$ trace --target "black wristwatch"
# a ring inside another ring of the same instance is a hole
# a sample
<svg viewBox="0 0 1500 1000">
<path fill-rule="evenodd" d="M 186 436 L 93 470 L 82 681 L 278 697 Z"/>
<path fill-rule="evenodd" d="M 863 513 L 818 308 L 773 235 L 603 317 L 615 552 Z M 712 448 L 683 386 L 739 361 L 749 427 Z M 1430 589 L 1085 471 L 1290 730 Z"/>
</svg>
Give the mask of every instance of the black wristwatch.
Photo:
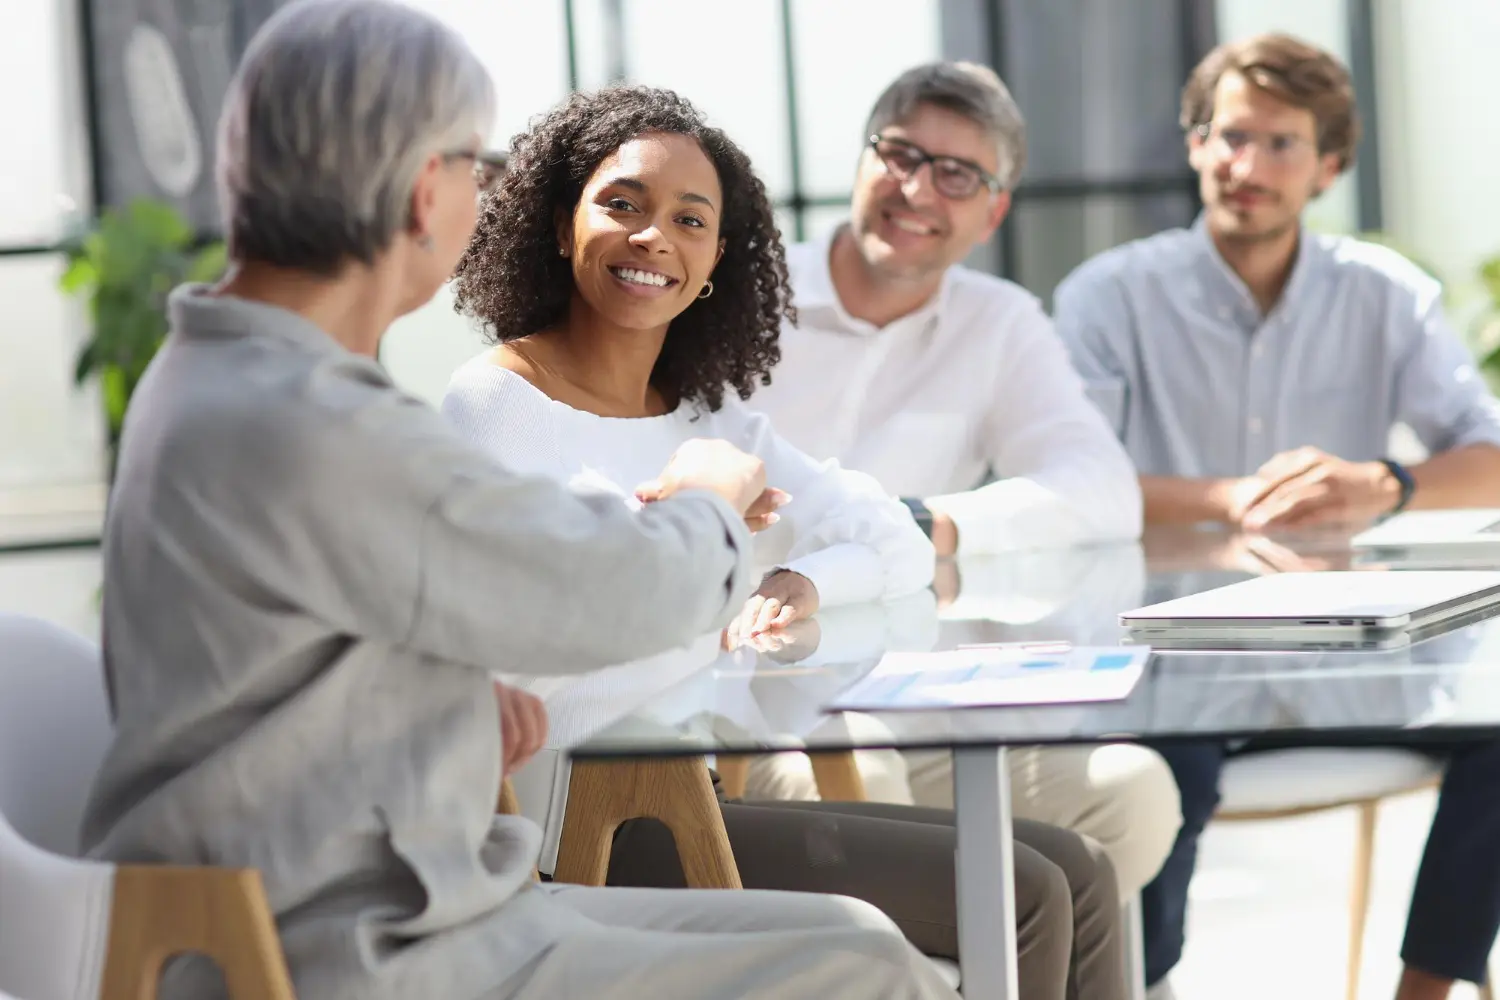
<svg viewBox="0 0 1500 1000">
<path fill-rule="evenodd" d="M 1414 494 L 1416 487 L 1415 480 L 1407 469 L 1399 463 L 1390 459 L 1380 459 L 1382 463 L 1399 485 L 1400 493 L 1398 501 L 1394 507 L 1388 512 L 1387 516 L 1392 516 L 1399 513 L 1408 506 Z"/>
<path fill-rule="evenodd" d="M 901 497 L 901 502 L 906 505 L 911 512 L 918 526 L 930 540 L 932 536 L 933 526 L 933 513 L 922 500 L 913 498 Z"/>
</svg>

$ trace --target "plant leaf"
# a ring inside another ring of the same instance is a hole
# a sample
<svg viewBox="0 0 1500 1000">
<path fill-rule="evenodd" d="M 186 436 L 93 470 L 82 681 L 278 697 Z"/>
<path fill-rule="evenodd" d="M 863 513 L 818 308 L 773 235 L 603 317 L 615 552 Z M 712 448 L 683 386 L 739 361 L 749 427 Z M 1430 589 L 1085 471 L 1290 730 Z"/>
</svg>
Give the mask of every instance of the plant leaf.
<svg viewBox="0 0 1500 1000">
<path fill-rule="evenodd" d="M 104 367 L 101 374 L 101 386 L 106 417 L 112 435 L 117 436 L 122 427 L 129 400 L 123 372 L 117 365 L 109 364 Z"/>
<path fill-rule="evenodd" d="M 172 205 L 146 198 L 137 198 L 127 205 L 128 224 L 139 236 L 141 244 L 177 248 L 184 247 L 191 242 L 193 234 L 189 225 Z"/>
<path fill-rule="evenodd" d="M 99 272 L 93 261 L 86 256 L 80 255 L 73 258 L 59 280 L 59 288 L 66 294 L 76 296 L 92 290 L 99 284 Z"/>
<path fill-rule="evenodd" d="M 227 267 L 227 249 L 225 243 L 217 242 L 201 249 L 189 262 L 184 277 L 186 281 L 208 283 L 216 281 L 223 275 Z"/>
<path fill-rule="evenodd" d="M 1495 309 L 1500 311 L 1500 255 L 1483 262 L 1480 269 L 1480 276 Z"/>
<path fill-rule="evenodd" d="M 74 374 L 75 384 L 83 384 L 94 370 L 96 364 L 95 357 L 95 342 L 90 342 L 81 350 L 76 363 Z"/>
</svg>

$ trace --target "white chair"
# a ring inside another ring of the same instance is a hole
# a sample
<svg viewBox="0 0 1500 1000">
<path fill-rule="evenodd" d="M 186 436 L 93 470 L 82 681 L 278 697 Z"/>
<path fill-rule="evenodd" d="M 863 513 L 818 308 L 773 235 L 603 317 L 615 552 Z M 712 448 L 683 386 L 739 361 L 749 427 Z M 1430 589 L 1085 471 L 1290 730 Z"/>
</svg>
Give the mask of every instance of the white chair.
<svg viewBox="0 0 1500 1000">
<path fill-rule="evenodd" d="M 65 630 L 34 619 L 0 613 L 0 988 L 30 1000 L 154 1000 L 162 964 L 172 955 L 185 952 L 203 953 L 218 961 L 235 1000 L 293 1000 L 291 986 L 258 873 L 250 870 L 114 865 L 77 859 L 77 831 L 84 800 L 111 735 L 97 646 Z"/>
<path fill-rule="evenodd" d="M 1351 881 L 1349 937 L 1347 959 L 1346 997 L 1350 1000 L 1358 999 L 1364 935 L 1369 909 L 1376 830 L 1380 803 L 1387 799 L 1435 787 L 1441 780 L 1442 764 L 1416 751 L 1393 748 L 1297 748 L 1235 756 L 1226 763 L 1221 783 L 1221 803 L 1214 819 L 1221 821 L 1259 821 L 1289 818 L 1348 807 L 1358 809 L 1358 828 Z M 1481 1000 L 1495 1000 L 1489 983 L 1480 988 Z"/>
</svg>

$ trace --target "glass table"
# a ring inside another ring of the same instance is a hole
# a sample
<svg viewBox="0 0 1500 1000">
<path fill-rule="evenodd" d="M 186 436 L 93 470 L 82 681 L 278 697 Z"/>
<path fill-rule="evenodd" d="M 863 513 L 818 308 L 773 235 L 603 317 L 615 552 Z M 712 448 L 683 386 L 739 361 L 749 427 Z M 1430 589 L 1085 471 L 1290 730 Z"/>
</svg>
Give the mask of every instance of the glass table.
<svg viewBox="0 0 1500 1000">
<path fill-rule="evenodd" d="M 1067 640 L 1076 644 L 1114 645 L 1123 639 L 1119 612 L 1272 572 L 1384 567 L 1356 567 L 1343 537 L 1326 535 L 1272 541 L 1203 530 L 1148 534 L 1143 543 L 1029 553 L 943 564 L 933 590 L 890 604 L 828 609 L 779 638 L 725 650 L 718 641 L 581 678 L 547 678 L 526 684 L 546 700 L 552 720 L 552 742 L 578 760 L 754 754 L 777 750 L 950 749 L 954 755 L 960 938 L 964 992 L 972 998 L 1016 999 L 1010 788 L 1004 753 L 1009 746 L 1111 742 L 1226 741 L 1265 736 L 1296 746 L 1420 745 L 1423 741 L 1500 737 L 1500 623 L 1492 618 L 1464 621 L 1408 647 L 1388 650 L 1272 651 L 1155 651 L 1134 693 L 1123 701 L 1092 705 L 874 713 L 875 725 L 848 726 L 821 707 L 871 669 L 889 651 L 943 650 L 976 643 Z"/>
</svg>

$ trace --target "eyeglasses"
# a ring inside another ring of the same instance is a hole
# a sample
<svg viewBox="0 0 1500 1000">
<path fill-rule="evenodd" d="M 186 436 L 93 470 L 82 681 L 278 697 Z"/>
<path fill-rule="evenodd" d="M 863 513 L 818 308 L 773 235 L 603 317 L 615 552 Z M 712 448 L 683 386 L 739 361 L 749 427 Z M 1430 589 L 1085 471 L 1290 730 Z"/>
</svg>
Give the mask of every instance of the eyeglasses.
<svg viewBox="0 0 1500 1000">
<path fill-rule="evenodd" d="M 1289 164 L 1303 157 L 1313 146 L 1312 141 L 1303 136 L 1289 133 L 1265 133 L 1245 129 L 1216 126 L 1210 123 L 1198 124 L 1193 130 L 1214 155 L 1227 159 L 1236 157 L 1252 146 L 1273 163 L 1279 166 Z"/>
<path fill-rule="evenodd" d="M 473 174 L 476 185 L 481 193 L 489 192 L 496 184 L 505 171 L 508 158 L 507 153 L 496 151 L 477 151 L 470 149 L 448 151 L 440 154 L 446 163 L 461 159 L 473 160 Z"/>
<path fill-rule="evenodd" d="M 870 148 L 880 160 L 889 174 L 904 183 L 925 165 L 931 164 L 933 186 L 944 197 L 955 200 L 963 200 L 973 197 L 983 186 L 993 194 L 1002 191 L 1002 185 L 998 177 L 973 162 L 949 156 L 932 154 L 916 144 L 900 139 L 878 135 L 870 136 L 868 142 Z"/>
</svg>

